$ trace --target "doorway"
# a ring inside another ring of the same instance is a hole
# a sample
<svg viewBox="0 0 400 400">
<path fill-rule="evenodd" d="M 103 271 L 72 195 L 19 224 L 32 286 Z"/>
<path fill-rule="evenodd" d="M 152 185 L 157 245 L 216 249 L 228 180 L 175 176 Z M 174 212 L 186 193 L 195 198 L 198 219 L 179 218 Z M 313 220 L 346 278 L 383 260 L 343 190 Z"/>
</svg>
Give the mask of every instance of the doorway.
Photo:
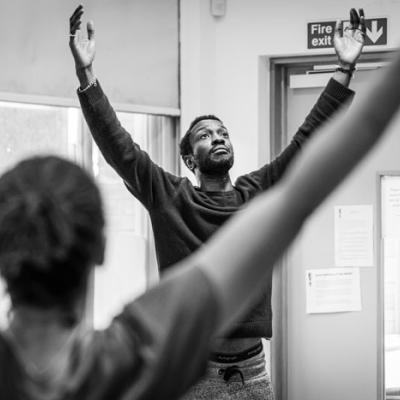
<svg viewBox="0 0 400 400">
<path fill-rule="evenodd" d="M 400 163 L 397 151 L 400 147 L 400 137 L 394 133 L 400 130 L 400 118 L 396 118 L 388 137 L 335 192 L 314 214 L 282 261 L 274 277 L 274 336 L 272 344 L 272 376 L 277 397 L 284 400 L 351 399 L 385 399 L 384 366 L 384 324 L 383 301 L 384 293 L 381 262 L 381 244 L 378 227 L 380 222 L 377 216 L 380 189 L 378 175 L 383 171 L 400 171 Z M 373 265 L 359 268 L 362 310 L 358 312 L 307 314 L 306 307 L 305 274 L 308 269 L 334 268 L 334 208 L 338 205 L 367 205 L 373 208 Z M 336 56 L 328 56 L 275 58 L 269 60 L 270 76 L 270 146 L 272 159 L 285 147 L 312 107 L 335 68 Z M 385 65 L 391 57 L 389 52 L 363 54 L 357 65 L 357 71 L 349 86 L 360 96 L 377 70 Z"/>
</svg>

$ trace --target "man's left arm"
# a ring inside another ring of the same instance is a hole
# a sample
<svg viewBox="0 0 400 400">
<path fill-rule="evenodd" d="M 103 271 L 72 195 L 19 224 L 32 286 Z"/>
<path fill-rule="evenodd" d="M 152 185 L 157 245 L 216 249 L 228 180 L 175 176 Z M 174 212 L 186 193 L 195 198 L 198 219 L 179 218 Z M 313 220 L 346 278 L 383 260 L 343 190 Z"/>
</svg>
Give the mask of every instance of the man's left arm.
<svg viewBox="0 0 400 400">
<path fill-rule="evenodd" d="M 365 19 L 363 10 L 360 8 L 359 13 L 354 9 L 350 9 L 350 24 L 343 30 L 343 21 L 339 20 L 336 23 L 334 35 L 334 48 L 338 58 L 337 62 L 338 66 L 330 81 L 302 125 L 298 130 L 308 139 L 319 126 L 329 118 L 343 104 L 353 97 L 354 92 L 348 88 L 351 79 L 355 70 L 356 63 L 360 56 L 365 42 Z"/>
<path fill-rule="evenodd" d="M 343 21 L 337 21 L 334 34 L 334 46 L 338 59 L 338 67 L 322 93 L 287 147 L 283 150 L 281 154 L 270 163 L 264 166 L 260 169 L 242 177 L 238 181 L 243 179 L 242 184 L 246 181 L 258 191 L 267 189 L 280 179 L 293 159 L 316 130 L 338 110 L 354 96 L 354 92 L 348 87 L 355 68 L 356 63 L 361 54 L 364 45 L 365 29 L 365 24 L 364 13 L 361 8 L 358 13 L 355 9 L 351 9 L 350 14 L 350 25 L 343 30 Z"/>
<path fill-rule="evenodd" d="M 358 13 L 354 8 L 350 10 L 350 25 L 343 29 L 343 21 L 339 20 L 336 23 L 333 41 L 335 51 L 338 57 L 338 67 L 332 78 L 344 86 L 348 87 L 350 80 L 355 69 L 355 65 L 361 54 L 365 41 L 365 34 L 366 30 L 364 13 L 363 9 L 359 9 Z"/>
</svg>

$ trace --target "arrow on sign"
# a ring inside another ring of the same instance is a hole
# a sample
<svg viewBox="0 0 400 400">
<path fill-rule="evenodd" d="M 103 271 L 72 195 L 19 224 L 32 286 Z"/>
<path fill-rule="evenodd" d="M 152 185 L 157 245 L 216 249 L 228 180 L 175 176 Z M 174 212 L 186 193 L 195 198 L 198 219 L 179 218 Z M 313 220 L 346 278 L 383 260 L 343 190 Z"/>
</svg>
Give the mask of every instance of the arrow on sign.
<svg viewBox="0 0 400 400">
<path fill-rule="evenodd" d="M 382 35 L 383 33 L 383 27 L 380 27 L 378 31 L 378 21 L 374 20 L 372 21 L 371 22 L 371 30 L 368 28 L 366 28 L 366 34 L 372 42 L 372 43 L 376 43 Z"/>
</svg>

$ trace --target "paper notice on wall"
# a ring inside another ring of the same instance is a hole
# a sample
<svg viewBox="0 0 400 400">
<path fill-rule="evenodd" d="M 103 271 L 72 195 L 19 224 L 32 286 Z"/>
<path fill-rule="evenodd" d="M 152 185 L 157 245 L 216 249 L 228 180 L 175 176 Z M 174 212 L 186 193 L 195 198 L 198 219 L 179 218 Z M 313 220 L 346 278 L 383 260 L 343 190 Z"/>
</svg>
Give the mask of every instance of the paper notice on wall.
<svg viewBox="0 0 400 400">
<path fill-rule="evenodd" d="M 340 267 L 364 267 L 373 266 L 373 209 L 371 205 L 358 205 L 354 206 L 338 206 L 334 207 L 334 228 L 335 266 Z"/>
<path fill-rule="evenodd" d="M 360 275 L 358 268 L 331 268 L 327 269 L 311 269 L 306 271 L 306 313 L 329 313 L 355 311 L 361 311 L 361 305 Z"/>
</svg>

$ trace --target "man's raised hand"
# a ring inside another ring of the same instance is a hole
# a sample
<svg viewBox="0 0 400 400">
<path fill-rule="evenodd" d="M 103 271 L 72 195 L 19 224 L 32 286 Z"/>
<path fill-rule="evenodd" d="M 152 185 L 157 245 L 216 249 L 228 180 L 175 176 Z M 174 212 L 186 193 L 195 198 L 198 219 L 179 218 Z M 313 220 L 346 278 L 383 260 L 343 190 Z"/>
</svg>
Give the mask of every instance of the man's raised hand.
<svg viewBox="0 0 400 400">
<path fill-rule="evenodd" d="M 78 77 L 81 82 L 81 88 L 86 86 L 93 81 L 94 77 L 92 69 L 92 65 L 95 55 L 94 25 L 92 21 L 87 22 L 87 38 L 84 38 L 81 33 L 81 18 L 84 12 L 83 6 L 79 5 L 70 18 L 70 25 L 69 44 L 73 57 L 74 57 L 76 70 Z"/>
<path fill-rule="evenodd" d="M 343 29 L 343 21 L 340 20 L 336 22 L 334 37 L 334 47 L 339 60 L 339 65 L 344 68 L 353 68 L 359 58 L 365 42 L 365 35 L 366 29 L 364 12 L 362 8 L 357 12 L 353 7 L 350 11 L 350 25 Z"/>
</svg>

